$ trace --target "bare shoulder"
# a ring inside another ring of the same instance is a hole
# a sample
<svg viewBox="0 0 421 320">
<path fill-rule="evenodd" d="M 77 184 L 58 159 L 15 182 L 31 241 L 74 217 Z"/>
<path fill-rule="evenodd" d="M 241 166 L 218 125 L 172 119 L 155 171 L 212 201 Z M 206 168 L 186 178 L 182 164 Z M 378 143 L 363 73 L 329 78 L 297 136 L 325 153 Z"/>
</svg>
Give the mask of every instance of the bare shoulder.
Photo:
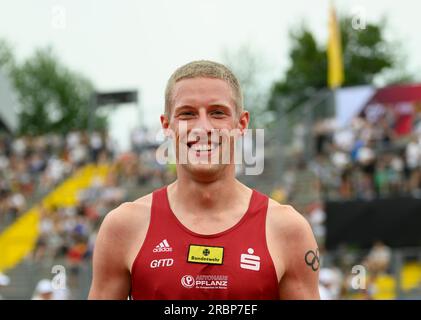
<svg viewBox="0 0 421 320">
<path fill-rule="evenodd" d="M 305 218 L 290 205 L 282 205 L 271 199 L 269 203 L 267 222 L 269 238 L 268 245 L 270 241 L 275 251 L 275 260 L 282 268 L 282 275 L 279 286 L 280 299 L 319 299 L 318 282 L 318 271 L 320 264 L 318 256 L 317 245 L 310 225 Z"/>
<path fill-rule="evenodd" d="M 140 231 L 148 226 L 150 218 L 150 213 L 152 198 L 152 194 L 148 194 L 132 202 L 125 202 L 114 209 L 107 214 L 101 226 L 102 231 L 117 237 L 120 238 L 131 238 Z"/>
<path fill-rule="evenodd" d="M 137 249 L 136 244 L 144 236 L 149 225 L 150 215 L 151 196 L 148 195 L 133 202 L 125 202 L 107 214 L 101 226 L 96 239 L 93 258 L 93 278 L 89 297 L 92 299 L 126 299 L 130 288 L 130 269 L 133 258 Z"/>
<path fill-rule="evenodd" d="M 268 220 L 268 225 L 271 226 L 272 231 L 279 235 L 283 237 L 288 237 L 290 241 L 294 238 L 301 238 L 306 235 L 313 236 L 311 228 L 308 222 L 304 217 L 304 216 L 297 211 L 290 205 L 282 205 L 275 201 L 271 199 L 269 199 L 267 218 Z"/>
</svg>

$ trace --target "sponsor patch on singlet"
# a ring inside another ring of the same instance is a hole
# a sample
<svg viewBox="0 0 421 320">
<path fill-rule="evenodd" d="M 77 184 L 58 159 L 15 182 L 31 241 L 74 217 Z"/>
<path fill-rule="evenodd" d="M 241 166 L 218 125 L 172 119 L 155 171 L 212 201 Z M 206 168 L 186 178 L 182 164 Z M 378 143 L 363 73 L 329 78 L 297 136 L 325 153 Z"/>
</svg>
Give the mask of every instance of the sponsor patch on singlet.
<svg viewBox="0 0 421 320">
<path fill-rule="evenodd" d="M 223 265 L 224 247 L 209 246 L 189 244 L 188 258 L 187 261 L 191 263 L 214 264 L 219 265 Z"/>
</svg>

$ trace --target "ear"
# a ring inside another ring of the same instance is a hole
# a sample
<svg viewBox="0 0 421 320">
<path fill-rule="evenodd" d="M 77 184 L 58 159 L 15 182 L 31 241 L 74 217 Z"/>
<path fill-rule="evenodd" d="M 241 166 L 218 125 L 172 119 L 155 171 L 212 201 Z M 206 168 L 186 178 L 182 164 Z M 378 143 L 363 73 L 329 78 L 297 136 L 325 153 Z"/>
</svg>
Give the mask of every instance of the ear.
<svg viewBox="0 0 421 320">
<path fill-rule="evenodd" d="M 248 127 L 249 121 L 250 116 L 248 111 L 244 111 L 240 114 L 237 128 L 240 130 L 240 134 L 243 136 Z"/>
<path fill-rule="evenodd" d="M 167 115 L 165 114 L 161 114 L 160 119 L 162 128 L 166 137 L 170 137 L 169 120 Z"/>
</svg>

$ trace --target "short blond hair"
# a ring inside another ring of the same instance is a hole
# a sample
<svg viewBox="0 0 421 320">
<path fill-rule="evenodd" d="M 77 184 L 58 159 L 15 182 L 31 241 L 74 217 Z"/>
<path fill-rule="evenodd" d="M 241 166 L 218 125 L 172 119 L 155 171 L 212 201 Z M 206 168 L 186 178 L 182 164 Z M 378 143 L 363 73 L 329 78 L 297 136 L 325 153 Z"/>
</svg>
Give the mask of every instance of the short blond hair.
<svg viewBox="0 0 421 320">
<path fill-rule="evenodd" d="M 171 108 L 173 89 L 176 83 L 181 80 L 186 79 L 199 78 L 199 77 L 219 79 L 226 81 L 230 86 L 233 92 L 235 105 L 237 115 L 243 110 L 243 96 L 239 81 L 230 69 L 222 64 L 207 60 L 199 60 L 197 61 L 193 61 L 180 67 L 172 74 L 167 83 L 165 94 L 165 114 L 169 117 Z"/>
</svg>

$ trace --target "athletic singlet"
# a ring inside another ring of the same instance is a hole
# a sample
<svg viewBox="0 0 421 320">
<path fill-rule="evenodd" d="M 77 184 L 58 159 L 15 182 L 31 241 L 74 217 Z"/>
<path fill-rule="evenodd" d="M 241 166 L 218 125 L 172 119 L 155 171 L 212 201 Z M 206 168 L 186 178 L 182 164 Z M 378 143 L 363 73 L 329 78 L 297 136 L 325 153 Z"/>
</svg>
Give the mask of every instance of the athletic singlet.
<svg viewBox="0 0 421 320">
<path fill-rule="evenodd" d="M 266 240 L 266 217 L 268 205 L 268 197 L 253 189 L 248 209 L 239 222 L 232 227 L 220 233 L 209 235 L 202 235 L 194 232 L 185 227 L 174 214 L 170 207 L 167 194 L 167 186 L 153 192 L 150 223 L 144 242 L 133 263 L 131 273 L 131 299 L 152 299 L 187 300 L 191 299 L 200 300 L 207 299 L 212 300 L 263 299 L 270 300 L 279 299 L 278 281 L 273 261 L 269 253 Z"/>
</svg>

